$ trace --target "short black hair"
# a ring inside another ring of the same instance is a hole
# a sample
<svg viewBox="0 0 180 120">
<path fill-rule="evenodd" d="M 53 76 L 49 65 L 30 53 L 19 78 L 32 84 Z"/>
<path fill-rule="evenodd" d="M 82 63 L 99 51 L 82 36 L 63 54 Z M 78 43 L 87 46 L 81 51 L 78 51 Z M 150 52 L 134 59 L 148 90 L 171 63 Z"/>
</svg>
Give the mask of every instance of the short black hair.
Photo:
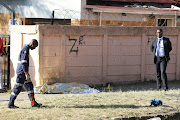
<svg viewBox="0 0 180 120">
<path fill-rule="evenodd" d="M 163 33 L 163 30 L 161 28 L 156 30 L 161 30 L 159 31 Z"/>
<path fill-rule="evenodd" d="M 38 47 L 38 42 L 36 39 L 32 39 L 32 43 L 33 43 L 37 44 Z"/>
</svg>

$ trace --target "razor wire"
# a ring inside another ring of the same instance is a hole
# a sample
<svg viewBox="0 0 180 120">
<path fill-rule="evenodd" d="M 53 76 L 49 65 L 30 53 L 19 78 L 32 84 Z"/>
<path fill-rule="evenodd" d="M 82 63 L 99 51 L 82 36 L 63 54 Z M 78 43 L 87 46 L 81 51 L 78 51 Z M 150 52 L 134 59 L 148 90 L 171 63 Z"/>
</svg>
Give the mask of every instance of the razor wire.
<svg viewBox="0 0 180 120">
<path fill-rule="evenodd" d="M 85 10 L 80 12 L 78 11 L 66 9 L 54 9 L 52 13 L 51 20 L 51 24 L 55 23 L 53 21 L 53 20 L 58 19 L 64 20 L 63 21 L 62 25 L 63 24 L 75 26 L 79 25 L 84 26 L 170 26 L 168 25 L 167 25 L 168 19 L 170 20 L 171 26 L 175 26 L 175 16 L 170 16 L 172 17 L 168 18 L 164 17 L 167 15 L 154 14 L 156 15 L 150 14 L 139 14 L 113 13 L 106 13 L 104 12 L 98 13 L 90 11 L 88 13 L 88 9 L 86 12 Z M 180 22 L 179 18 L 177 16 L 177 23 Z M 65 22 L 68 20 L 72 21 L 68 23 Z"/>
</svg>

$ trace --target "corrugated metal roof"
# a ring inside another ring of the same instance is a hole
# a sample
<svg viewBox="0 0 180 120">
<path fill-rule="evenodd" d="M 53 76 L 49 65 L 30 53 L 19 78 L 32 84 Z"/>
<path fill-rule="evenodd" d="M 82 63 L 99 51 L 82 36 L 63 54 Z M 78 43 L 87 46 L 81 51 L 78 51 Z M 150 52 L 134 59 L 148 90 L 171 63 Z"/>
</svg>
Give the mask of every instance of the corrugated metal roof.
<svg viewBox="0 0 180 120">
<path fill-rule="evenodd" d="M 153 2 L 153 3 L 179 3 L 174 0 L 103 0 L 103 1 L 119 1 L 119 2 Z M 180 3 L 180 2 L 179 2 Z"/>
<path fill-rule="evenodd" d="M 92 11 L 96 12 L 94 11 L 105 12 L 105 11 L 108 12 L 106 11 L 113 12 L 127 12 L 135 13 L 150 14 L 154 14 L 152 13 L 160 14 L 171 15 L 175 15 L 175 11 L 176 12 L 180 13 L 180 11 L 178 10 L 172 10 L 156 9 L 148 9 L 138 8 L 122 7 L 108 6 L 92 5 L 86 5 L 86 9 L 92 9 Z"/>
</svg>

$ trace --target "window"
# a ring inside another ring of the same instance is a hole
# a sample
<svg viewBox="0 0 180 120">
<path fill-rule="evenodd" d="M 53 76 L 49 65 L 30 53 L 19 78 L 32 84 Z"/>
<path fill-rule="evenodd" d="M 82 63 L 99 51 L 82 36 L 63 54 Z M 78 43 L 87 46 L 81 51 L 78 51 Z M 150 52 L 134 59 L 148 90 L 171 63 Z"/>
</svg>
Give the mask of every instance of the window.
<svg viewBox="0 0 180 120">
<path fill-rule="evenodd" d="M 158 19 L 158 26 L 167 26 L 167 19 Z"/>
<path fill-rule="evenodd" d="M 157 27 L 158 26 L 172 26 L 172 19 L 158 19 Z"/>
</svg>

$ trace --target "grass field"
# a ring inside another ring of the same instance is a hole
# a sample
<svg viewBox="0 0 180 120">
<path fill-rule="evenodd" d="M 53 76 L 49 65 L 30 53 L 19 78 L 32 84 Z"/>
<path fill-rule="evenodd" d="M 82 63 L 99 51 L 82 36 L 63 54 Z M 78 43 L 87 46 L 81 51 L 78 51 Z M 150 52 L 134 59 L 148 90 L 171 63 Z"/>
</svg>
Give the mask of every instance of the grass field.
<svg viewBox="0 0 180 120">
<path fill-rule="evenodd" d="M 175 113 L 180 112 L 180 88 L 175 90 L 163 91 L 136 91 L 120 92 L 122 91 L 116 92 L 103 92 L 96 94 L 35 94 L 37 101 L 43 104 L 43 108 L 30 108 L 30 102 L 27 96 L 24 92 L 19 95 L 15 103 L 15 105 L 19 106 L 19 109 L 7 109 L 8 99 L 0 102 L 0 120 L 110 120 L 115 117 L 122 118 L 134 117 L 149 116 L 163 115 L 167 115 Z M 150 101 L 154 98 L 163 102 L 163 106 L 154 107 L 150 107 Z M 7 97 L 11 95 L 7 93 Z"/>
</svg>

